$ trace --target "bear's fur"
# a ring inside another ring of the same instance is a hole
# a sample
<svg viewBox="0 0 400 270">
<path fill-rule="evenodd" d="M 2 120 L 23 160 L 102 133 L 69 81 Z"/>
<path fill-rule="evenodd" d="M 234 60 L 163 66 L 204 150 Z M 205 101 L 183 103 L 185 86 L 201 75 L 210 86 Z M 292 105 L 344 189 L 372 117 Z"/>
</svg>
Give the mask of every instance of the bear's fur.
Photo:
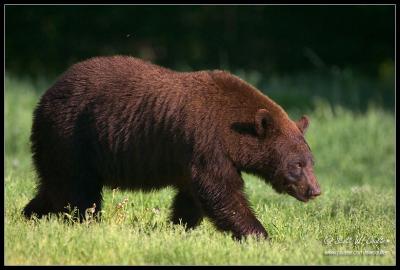
<svg viewBox="0 0 400 270">
<path fill-rule="evenodd" d="M 237 77 L 222 71 L 177 72 L 131 57 L 115 56 L 93 58 L 74 65 L 43 95 L 34 113 L 31 138 L 33 158 L 39 181 L 37 195 L 24 209 L 25 216 L 62 212 L 68 204 L 78 209 L 81 214 L 95 203 L 97 212 L 101 209 L 101 192 L 104 185 L 113 188 L 151 190 L 173 185 L 178 191 L 173 203 L 171 219 L 175 223 L 184 222 L 188 228 L 196 227 L 205 215 L 210 218 L 219 230 L 230 231 L 238 238 L 251 234 L 267 237 L 267 232 L 255 216 L 243 192 L 242 171 L 258 175 L 269 181 L 278 192 L 286 192 L 303 201 L 319 195 L 320 191 L 312 170 L 312 154 L 302 135 L 308 125 L 308 118 L 304 117 L 297 123 L 292 121 L 281 107 L 253 87 Z"/>
</svg>

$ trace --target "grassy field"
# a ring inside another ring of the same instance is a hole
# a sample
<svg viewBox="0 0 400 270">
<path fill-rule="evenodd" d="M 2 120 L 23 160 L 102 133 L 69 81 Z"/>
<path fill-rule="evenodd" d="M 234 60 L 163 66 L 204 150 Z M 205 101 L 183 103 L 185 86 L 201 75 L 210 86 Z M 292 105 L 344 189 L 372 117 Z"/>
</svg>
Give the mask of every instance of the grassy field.
<svg viewBox="0 0 400 270">
<path fill-rule="evenodd" d="M 44 91 L 50 83 L 44 82 L 37 84 L 6 77 L 5 90 L 5 265 L 95 265 L 99 264 L 116 265 L 269 265 L 273 264 L 298 265 L 350 265 L 354 264 L 373 265 L 395 265 L 395 126 L 393 113 L 371 106 L 364 113 L 355 113 L 337 106 L 331 107 L 321 100 L 313 103 L 314 109 L 307 113 L 312 121 L 306 137 L 315 155 L 315 170 L 324 194 L 312 202 L 305 204 L 287 195 L 279 195 L 260 180 L 250 175 L 244 175 L 248 196 L 259 218 L 271 236 L 271 241 L 257 241 L 251 238 L 240 242 L 232 240 L 230 234 L 217 232 L 209 221 L 205 220 L 197 229 L 186 232 L 182 226 L 170 224 L 168 220 L 169 208 L 175 191 L 171 189 L 148 193 L 104 189 L 104 217 L 102 222 L 88 221 L 82 224 L 73 224 L 62 222 L 56 217 L 40 220 L 25 220 L 21 215 L 22 208 L 33 197 L 35 188 L 35 175 L 29 150 L 29 137 L 33 109 L 39 97 L 39 92 Z M 297 113 L 289 113 L 297 117 Z"/>
</svg>

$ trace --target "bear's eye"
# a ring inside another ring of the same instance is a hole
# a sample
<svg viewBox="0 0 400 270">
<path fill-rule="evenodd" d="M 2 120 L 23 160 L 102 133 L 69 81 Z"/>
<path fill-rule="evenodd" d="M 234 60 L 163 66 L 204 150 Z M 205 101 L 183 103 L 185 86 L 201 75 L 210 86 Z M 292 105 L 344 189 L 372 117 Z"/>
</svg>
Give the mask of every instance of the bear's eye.
<svg viewBox="0 0 400 270">
<path fill-rule="evenodd" d="M 299 177 L 300 176 L 302 172 L 303 164 L 300 162 L 295 162 L 290 165 L 290 174 L 295 177 Z"/>
</svg>

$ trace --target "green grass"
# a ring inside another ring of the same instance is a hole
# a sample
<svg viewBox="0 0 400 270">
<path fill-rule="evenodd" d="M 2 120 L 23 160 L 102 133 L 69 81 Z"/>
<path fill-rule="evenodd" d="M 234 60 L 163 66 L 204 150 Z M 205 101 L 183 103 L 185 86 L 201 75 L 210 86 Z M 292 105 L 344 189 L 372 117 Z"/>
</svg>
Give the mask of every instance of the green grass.
<svg viewBox="0 0 400 270">
<path fill-rule="evenodd" d="M 33 109 L 39 97 L 39 93 L 45 89 L 46 83 L 39 85 L 6 76 L 5 90 L 5 265 L 46 265 L 50 264 L 85 265 L 109 264 L 122 265 L 218 265 L 222 264 L 243 265 L 299 264 L 303 265 L 340 264 L 386 265 L 395 263 L 395 135 L 394 114 L 375 107 L 369 107 L 364 113 L 355 113 L 337 106 L 332 108 L 325 102 L 321 100 L 314 103 L 315 110 L 308 112 L 311 124 L 306 137 L 313 151 L 316 161 L 315 170 L 324 194 L 315 200 L 305 204 L 289 196 L 276 194 L 272 188 L 253 176 L 244 175 L 247 194 L 259 218 L 271 236 L 271 241 L 257 241 L 251 238 L 240 242 L 232 240 L 230 234 L 218 232 L 207 219 L 196 229 L 186 232 L 182 226 L 170 224 L 168 220 L 169 209 L 175 190 L 169 189 L 148 193 L 104 189 L 104 212 L 103 221 L 71 225 L 54 216 L 49 219 L 37 220 L 25 220 L 21 215 L 22 208 L 33 197 L 36 177 L 31 162 L 29 147 L 29 136 Z M 330 251 L 364 252 L 364 255 L 341 256 L 331 256 L 324 254 Z M 384 256 L 366 256 L 366 251 L 384 251 Z M 295 119 L 299 113 L 290 113 Z M 117 206 L 125 200 L 122 207 Z"/>
</svg>

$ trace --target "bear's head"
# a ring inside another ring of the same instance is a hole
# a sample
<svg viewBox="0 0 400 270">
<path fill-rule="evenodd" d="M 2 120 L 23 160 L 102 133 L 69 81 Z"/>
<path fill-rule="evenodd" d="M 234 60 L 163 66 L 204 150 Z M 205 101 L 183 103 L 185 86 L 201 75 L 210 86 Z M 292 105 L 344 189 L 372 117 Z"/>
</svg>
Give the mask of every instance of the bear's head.
<svg viewBox="0 0 400 270">
<path fill-rule="evenodd" d="M 305 202 L 321 194 L 321 190 L 313 171 L 314 160 L 310 148 L 304 138 L 304 135 L 309 125 L 309 121 L 308 117 L 304 116 L 297 122 L 292 121 L 285 113 L 281 114 L 276 112 L 272 113 L 264 109 L 259 109 L 255 114 L 253 123 L 247 123 L 247 128 L 237 123 L 231 126 L 242 135 L 237 142 L 235 147 L 238 151 L 236 156 L 238 160 L 236 162 L 241 167 L 240 170 L 258 175 L 270 183 L 275 190 L 279 193 L 286 193 L 301 201 Z"/>
</svg>

